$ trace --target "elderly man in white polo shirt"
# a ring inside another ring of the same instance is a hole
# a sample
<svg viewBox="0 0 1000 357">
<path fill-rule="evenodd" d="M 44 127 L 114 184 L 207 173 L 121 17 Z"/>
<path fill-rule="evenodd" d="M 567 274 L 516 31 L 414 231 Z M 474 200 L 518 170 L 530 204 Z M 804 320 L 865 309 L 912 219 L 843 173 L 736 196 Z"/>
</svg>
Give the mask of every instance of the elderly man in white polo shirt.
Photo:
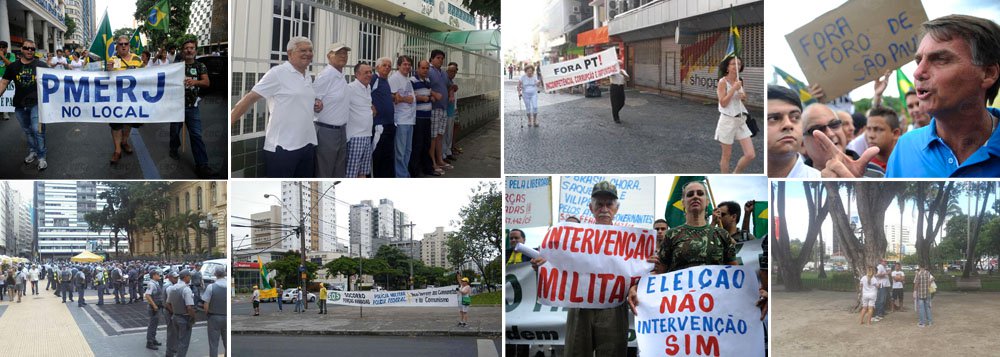
<svg viewBox="0 0 1000 357">
<path fill-rule="evenodd" d="M 346 127 L 349 115 L 348 98 L 346 94 L 348 84 L 344 75 L 343 70 L 347 63 L 350 48 L 342 43 L 331 44 L 326 56 L 330 64 L 316 77 L 313 87 L 319 100 L 323 102 L 323 111 L 317 114 L 315 123 L 318 142 L 316 158 L 316 177 L 346 177 L 347 141 Z"/>
<path fill-rule="evenodd" d="M 349 119 L 347 123 L 347 134 L 349 138 L 347 146 L 348 150 L 347 159 L 347 178 L 365 178 L 372 173 L 372 132 L 374 113 L 371 96 L 370 82 L 372 78 L 372 67 L 360 61 L 354 68 L 355 80 L 349 84 L 347 92 L 349 107 Z"/>
<path fill-rule="evenodd" d="M 410 78 L 413 62 L 409 56 L 403 55 L 396 60 L 397 71 L 392 73 L 388 80 L 393 96 L 395 113 L 394 118 L 396 127 L 395 140 L 395 177 L 400 178 L 410 178 L 408 166 L 412 152 L 412 141 L 413 131 L 416 119 L 415 94 Z"/>
<path fill-rule="evenodd" d="M 305 72 L 313 59 L 313 49 L 311 41 L 304 37 L 292 37 L 287 44 L 288 61 L 267 71 L 257 84 L 235 105 L 231 113 L 231 122 L 238 121 L 257 100 L 266 98 L 270 117 L 265 130 L 264 156 L 266 176 L 274 178 L 297 177 L 295 178 L 314 177 L 317 138 L 313 122 L 313 113 L 322 111 L 323 103 L 317 97 L 313 88 L 311 77 Z"/>
</svg>

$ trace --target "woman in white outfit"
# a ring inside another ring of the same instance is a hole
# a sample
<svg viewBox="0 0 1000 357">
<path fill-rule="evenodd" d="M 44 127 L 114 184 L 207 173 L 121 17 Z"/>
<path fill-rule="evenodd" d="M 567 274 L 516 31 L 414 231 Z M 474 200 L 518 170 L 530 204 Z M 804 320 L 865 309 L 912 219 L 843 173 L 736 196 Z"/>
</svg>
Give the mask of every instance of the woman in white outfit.
<svg viewBox="0 0 1000 357">
<path fill-rule="evenodd" d="M 741 173 L 755 157 L 754 149 L 750 138 L 751 133 L 742 114 L 747 112 L 742 101 L 747 98 L 743 88 L 743 84 L 737 74 L 743 70 L 743 63 L 738 57 L 728 56 L 719 64 L 719 72 L 721 76 L 718 82 L 717 91 L 720 115 L 715 134 L 715 139 L 721 143 L 722 153 L 720 163 L 720 173 L 730 173 L 729 168 L 733 142 L 738 140 L 743 150 L 743 155 L 738 161 L 732 173 Z"/>
<path fill-rule="evenodd" d="M 866 270 L 866 275 L 860 278 L 860 288 L 862 292 L 861 305 L 861 317 L 860 324 L 863 325 L 867 323 L 870 325 L 875 303 L 877 296 L 877 279 L 873 276 L 874 272 L 873 268 L 869 266 Z"/>
<path fill-rule="evenodd" d="M 538 127 L 537 116 L 537 97 L 539 81 L 537 76 L 534 75 L 534 67 L 529 65 L 525 70 L 526 75 L 522 75 L 518 83 L 518 90 L 519 98 L 523 98 L 525 106 L 526 115 L 528 119 L 528 126 Z"/>
</svg>

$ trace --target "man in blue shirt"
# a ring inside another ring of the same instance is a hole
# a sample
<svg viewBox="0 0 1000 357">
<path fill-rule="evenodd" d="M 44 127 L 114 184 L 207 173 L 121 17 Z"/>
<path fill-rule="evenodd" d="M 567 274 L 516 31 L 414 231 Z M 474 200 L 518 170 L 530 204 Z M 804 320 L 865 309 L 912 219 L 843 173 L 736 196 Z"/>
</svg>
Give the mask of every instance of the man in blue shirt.
<svg viewBox="0 0 1000 357">
<path fill-rule="evenodd" d="M 371 92 L 372 104 L 375 108 L 373 127 L 372 177 L 381 178 L 395 178 L 395 173 L 394 165 L 395 159 L 394 143 L 395 139 L 394 109 L 394 100 L 388 79 L 392 68 L 392 61 L 387 57 L 381 57 L 376 62 L 376 68 L 377 75 L 373 77 L 371 84 Z"/>
<path fill-rule="evenodd" d="M 914 73 L 916 94 L 921 108 L 932 116 L 930 125 L 909 132 L 900 138 L 889 159 L 887 177 L 1000 177 L 1000 135 L 997 130 L 999 110 L 987 107 L 1000 89 L 1000 41 L 995 37 L 1000 36 L 1000 26 L 990 20 L 964 15 L 948 15 L 922 24 L 924 34 L 915 56 L 918 67 Z"/>
<path fill-rule="evenodd" d="M 435 171 L 443 173 L 443 170 L 454 168 L 449 164 L 445 163 L 442 156 L 443 150 L 443 138 L 447 121 L 446 111 L 448 104 L 448 96 L 449 80 L 445 71 L 442 67 L 444 63 L 445 55 L 443 51 L 436 49 L 431 52 L 430 61 L 431 66 L 430 71 L 431 88 L 433 100 L 432 101 L 431 134 L 432 140 L 430 150 L 431 158 Z"/>
</svg>

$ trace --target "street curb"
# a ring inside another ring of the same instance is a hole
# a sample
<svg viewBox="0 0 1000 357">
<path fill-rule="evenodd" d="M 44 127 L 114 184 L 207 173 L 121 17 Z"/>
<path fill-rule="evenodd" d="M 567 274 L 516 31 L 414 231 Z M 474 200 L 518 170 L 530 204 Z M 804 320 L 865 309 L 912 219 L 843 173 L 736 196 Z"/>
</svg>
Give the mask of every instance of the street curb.
<svg viewBox="0 0 1000 357">
<path fill-rule="evenodd" d="M 452 336 L 465 337 L 500 338 L 501 334 L 499 331 L 394 331 L 390 330 L 386 331 L 341 330 L 231 330 L 232 335 L 316 335 L 321 336 L 326 335 L 349 336 L 386 336 L 409 337 L 454 337 Z"/>
</svg>

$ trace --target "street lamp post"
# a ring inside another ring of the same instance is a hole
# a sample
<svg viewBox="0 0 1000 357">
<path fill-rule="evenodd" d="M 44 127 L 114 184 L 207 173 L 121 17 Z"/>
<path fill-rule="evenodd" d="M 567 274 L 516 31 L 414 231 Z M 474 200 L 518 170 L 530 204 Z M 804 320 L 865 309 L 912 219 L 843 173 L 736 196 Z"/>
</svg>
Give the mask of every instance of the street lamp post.
<svg viewBox="0 0 1000 357">
<path fill-rule="evenodd" d="M 214 217 L 212 213 L 208 213 L 205 218 L 199 224 L 200 228 L 207 231 L 209 235 L 208 240 L 208 248 L 207 255 L 212 254 L 214 247 L 215 249 L 217 239 L 216 234 L 218 227 L 214 221 Z"/>
</svg>

